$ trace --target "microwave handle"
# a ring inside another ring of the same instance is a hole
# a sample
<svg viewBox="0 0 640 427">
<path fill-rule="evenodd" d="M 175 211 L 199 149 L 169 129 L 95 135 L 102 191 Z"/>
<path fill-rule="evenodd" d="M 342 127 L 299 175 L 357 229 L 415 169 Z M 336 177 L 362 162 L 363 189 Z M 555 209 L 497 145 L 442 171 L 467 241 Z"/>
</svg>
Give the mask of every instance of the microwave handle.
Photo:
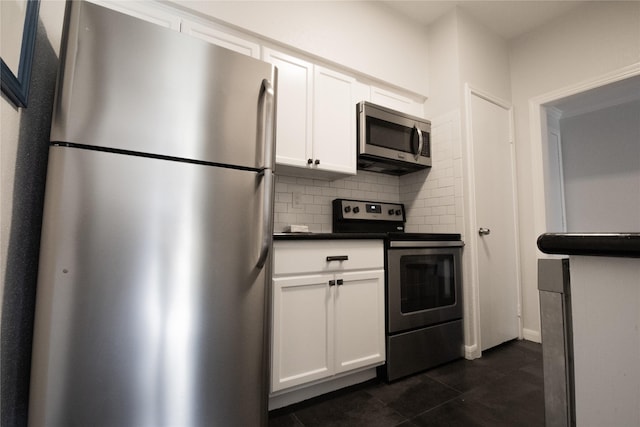
<svg viewBox="0 0 640 427">
<path fill-rule="evenodd" d="M 414 155 L 415 160 L 418 160 L 423 148 L 424 142 L 424 140 L 422 132 L 417 126 L 414 126 L 414 130 L 415 130 L 418 136 L 418 146 L 417 151 Z"/>
</svg>

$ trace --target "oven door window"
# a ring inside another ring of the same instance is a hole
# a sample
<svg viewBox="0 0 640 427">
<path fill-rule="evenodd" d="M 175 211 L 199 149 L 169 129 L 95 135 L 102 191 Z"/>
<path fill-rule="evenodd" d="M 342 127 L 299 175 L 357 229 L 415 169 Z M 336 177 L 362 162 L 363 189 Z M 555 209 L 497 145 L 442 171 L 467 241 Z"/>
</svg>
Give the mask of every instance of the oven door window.
<svg viewBox="0 0 640 427">
<path fill-rule="evenodd" d="M 456 293 L 453 255 L 405 255 L 400 257 L 400 282 L 401 310 L 403 314 L 454 305 L 456 301 Z"/>
</svg>

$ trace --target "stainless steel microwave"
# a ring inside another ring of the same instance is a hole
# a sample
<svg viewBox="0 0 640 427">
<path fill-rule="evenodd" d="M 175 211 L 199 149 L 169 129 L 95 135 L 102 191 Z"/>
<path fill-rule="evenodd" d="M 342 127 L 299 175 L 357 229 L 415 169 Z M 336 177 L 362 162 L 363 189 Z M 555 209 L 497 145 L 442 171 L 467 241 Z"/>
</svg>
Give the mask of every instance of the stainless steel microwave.
<svg viewBox="0 0 640 427">
<path fill-rule="evenodd" d="M 384 173 L 394 175 L 401 175 L 423 169 L 431 166 L 431 124 L 428 120 L 409 115 L 364 101 L 357 104 L 358 164 L 358 169 Z"/>
</svg>

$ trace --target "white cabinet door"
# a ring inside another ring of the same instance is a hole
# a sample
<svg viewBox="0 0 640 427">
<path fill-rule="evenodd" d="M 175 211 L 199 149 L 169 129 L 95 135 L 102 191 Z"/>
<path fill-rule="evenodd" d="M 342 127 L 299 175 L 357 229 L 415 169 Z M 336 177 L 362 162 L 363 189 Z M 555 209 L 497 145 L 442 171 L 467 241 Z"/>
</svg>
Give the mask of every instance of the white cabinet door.
<svg viewBox="0 0 640 427">
<path fill-rule="evenodd" d="M 379 105 L 422 118 L 424 117 L 424 105 L 413 100 L 393 92 L 372 86 L 371 89 L 371 102 L 375 104 Z"/>
<path fill-rule="evenodd" d="M 232 50 L 239 53 L 259 59 L 260 57 L 260 46 L 259 44 L 209 26 L 200 23 L 184 20 L 181 28 L 181 32 L 188 34 L 206 41 L 213 44 Z"/>
<path fill-rule="evenodd" d="M 313 64 L 286 54 L 267 48 L 263 48 L 263 60 L 277 66 L 278 74 L 276 153 L 276 163 L 304 168 L 307 168 L 307 160 L 311 158 L 312 126 L 313 68 Z"/>
<path fill-rule="evenodd" d="M 333 280 L 333 274 L 323 274 L 273 279 L 273 311 L 271 392 L 323 378 L 333 374 L 333 302 L 329 280 Z"/>
<path fill-rule="evenodd" d="M 166 27 L 180 32 L 181 18 L 165 10 L 151 2 L 133 1 L 118 1 L 96 0 L 88 0 L 91 2 L 110 9 L 165 27 Z"/>
<path fill-rule="evenodd" d="M 385 358 L 384 279 L 384 270 L 345 273 L 335 276 L 343 280 L 342 284 L 334 287 L 335 313 L 335 325 L 336 373 L 350 370 L 383 362 Z"/>
<path fill-rule="evenodd" d="M 319 66 L 315 66 L 314 80 L 313 119 L 313 168 L 350 175 L 356 175 L 356 104 L 353 87 L 356 82 L 353 78 Z"/>
</svg>

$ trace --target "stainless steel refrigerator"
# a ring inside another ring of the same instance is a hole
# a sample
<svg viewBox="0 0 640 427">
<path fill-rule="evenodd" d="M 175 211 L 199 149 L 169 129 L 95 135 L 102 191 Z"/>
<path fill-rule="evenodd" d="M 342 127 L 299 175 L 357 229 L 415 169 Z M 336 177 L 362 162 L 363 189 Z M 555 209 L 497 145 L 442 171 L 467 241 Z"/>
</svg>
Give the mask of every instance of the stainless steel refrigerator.
<svg viewBox="0 0 640 427">
<path fill-rule="evenodd" d="M 255 426 L 267 424 L 267 310 L 272 223 L 276 69 L 269 64 L 86 2 L 72 1 L 67 5 L 51 137 L 37 294 L 29 418 L 30 426 Z"/>
</svg>

